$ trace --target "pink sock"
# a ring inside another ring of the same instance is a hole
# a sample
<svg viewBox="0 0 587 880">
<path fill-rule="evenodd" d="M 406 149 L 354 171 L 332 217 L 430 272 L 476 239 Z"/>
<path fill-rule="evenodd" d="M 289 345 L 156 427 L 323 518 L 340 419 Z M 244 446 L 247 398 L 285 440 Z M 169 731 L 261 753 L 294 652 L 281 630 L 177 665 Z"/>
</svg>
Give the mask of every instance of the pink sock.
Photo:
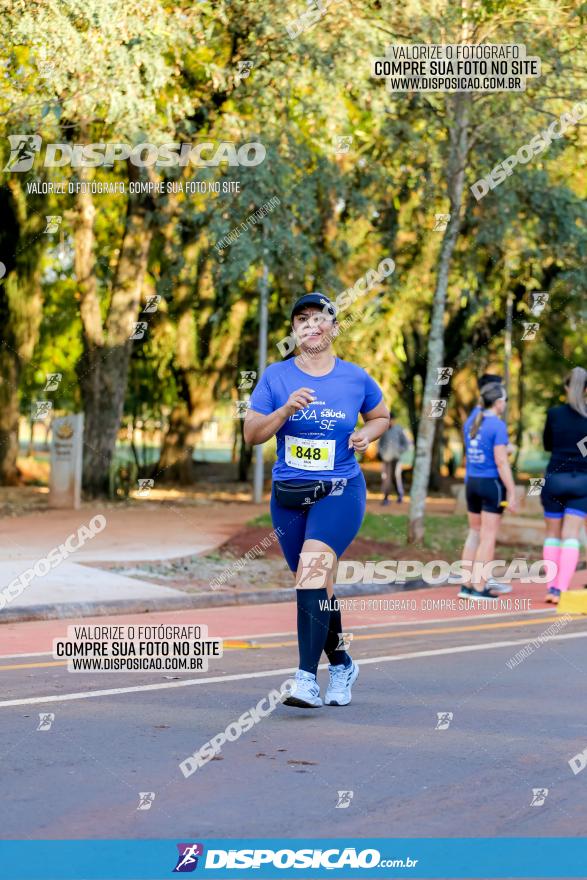
<svg viewBox="0 0 587 880">
<path fill-rule="evenodd" d="M 577 565 L 579 557 L 579 541 L 576 539 L 567 539 L 562 542 L 557 582 L 558 588 L 562 591 L 566 591 L 568 587 Z"/>
<path fill-rule="evenodd" d="M 556 586 L 561 546 L 561 540 L 557 538 L 546 538 L 543 547 L 543 561 L 552 562 L 556 565 L 556 572 L 546 585 L 547 589 Z"/>
</svg>

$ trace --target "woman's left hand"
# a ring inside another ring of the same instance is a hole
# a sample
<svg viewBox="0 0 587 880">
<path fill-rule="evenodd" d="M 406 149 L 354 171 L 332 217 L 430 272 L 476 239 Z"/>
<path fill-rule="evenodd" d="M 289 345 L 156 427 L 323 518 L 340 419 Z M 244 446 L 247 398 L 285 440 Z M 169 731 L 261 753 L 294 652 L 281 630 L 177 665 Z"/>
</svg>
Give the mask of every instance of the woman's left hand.
<svg viewBox="0 0 587 880">
<path fill-rule="evenodd" d="M 357 452 L 365 452 L 371 441 L 364 428 L 353 432 L 349 438 L 349 448 L 353 448 Z"/>
</svg>

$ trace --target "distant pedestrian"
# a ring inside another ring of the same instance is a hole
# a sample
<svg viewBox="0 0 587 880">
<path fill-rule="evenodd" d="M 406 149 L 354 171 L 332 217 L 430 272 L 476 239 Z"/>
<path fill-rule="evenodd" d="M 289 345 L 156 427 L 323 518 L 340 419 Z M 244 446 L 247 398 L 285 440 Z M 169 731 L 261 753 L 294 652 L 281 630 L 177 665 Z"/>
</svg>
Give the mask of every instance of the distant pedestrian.
<svg viewBox="0 0 587 880">
<path fill-rule="evenodd" d="M 507 396 L 504 386 L 496 382 L 483 383 L 481 392 L 482 407 L 476 407 L 465 423 L 463 431 L 466 451 L 466 492 L 469 532 L 462 557 L 462 562 L 467 558 L 465 554 L 469 550 L 471 562 L 484 566 L 494 559 L 495 545 L 501 518 L 505 507 L 509 506 L 510 512 L 516 512 L 515 486 L 507 457 L 508 437 L 507 428 L 501 417 L 505 410 Z M 487 580 L 473 568 L 470 575 L 463 572 L 464 582 L 459 593 L 459 598 L 476 600 L 495 598 L 497 593 L 503 592 L 509 587 L 500 584 L 492 578 Z"/>
<path fill-rule="evenodd" d="M 474 529 L 469 522 L 469 527 L 461 557 L 461 562 L 470 563 L 474 561 L 479 541 L 479 524 Z M 480 395 L 484 387 L 493 383 L 502 383 L 502 377 L 496 374 L 484 373 L 478 378 L 477 383 L 478 390 Z M 478 401 L 469 414 L 465 425 L 472 422 L 478 414 L 483 412 L 483 403 L 480 396 Z M 448 583 L 453 584 L 463 584 L 463 575 L 455 573 L 448 576 Z M 467 473 L 466 468 L 464 481 L 466 495 Z"/>
<path fill-rule="evenodd" d="M 390 412 L 389 429 L 380 437 L 378 450 L 382 465 L 381 475 L 383 496 L 382 505 L 389 505 L 389 495 L 394 484 L 397 491 L 397 502 L 402 503 L 404 495 L 401 458 L 404 452 L 410 448 L 410 442 L 403 428 L 396 421 L 395 414 Z"/>
</svg>

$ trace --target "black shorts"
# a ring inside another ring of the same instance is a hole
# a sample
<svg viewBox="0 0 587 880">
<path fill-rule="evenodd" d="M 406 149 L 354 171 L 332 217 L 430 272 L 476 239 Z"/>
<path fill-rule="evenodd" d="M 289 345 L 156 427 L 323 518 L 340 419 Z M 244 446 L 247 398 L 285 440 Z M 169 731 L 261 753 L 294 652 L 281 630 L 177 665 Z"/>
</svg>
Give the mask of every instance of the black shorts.
<svg viewBox="0 0 587 880">
<path fill-rule="evenodd" d="M 541 500 L 546 518 L 561 518 L 566 514 L 587 515 L 587 473 L 573 471 L 545 474 L 545 482 L 541 492 Z"/>
<path fill-rule="evenodd" d="M 467 476 L 466 491 L 467 508 L 470 513 L 480 514 L 482 511 L 499 514 L 504 513 L 504 507 L 500 505 L 506 500 L 506 490 L 502 481 L 499 477 L 495 478 L 491 477 L 471 477 Z"/>
</svg>

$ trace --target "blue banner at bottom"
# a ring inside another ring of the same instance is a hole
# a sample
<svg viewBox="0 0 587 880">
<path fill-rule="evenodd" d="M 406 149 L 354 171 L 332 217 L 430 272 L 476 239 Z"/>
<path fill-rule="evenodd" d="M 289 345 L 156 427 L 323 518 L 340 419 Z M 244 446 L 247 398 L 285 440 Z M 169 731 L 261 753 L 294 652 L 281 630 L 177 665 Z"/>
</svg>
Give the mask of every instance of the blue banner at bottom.
<svg viewBox="0 0 587 880">
<path fill-rule="evenodd" d="M 199 839 L 190 840 L 136 840 L 0 841 L 0 873 L 4 880 L 163 880 L 182 874 L 223 880 L 251 876 L 270 879 L 327 877 L 334 878 L 446 878 L 584 878 L 587 873 L 587 838 L 492 838 L 474 839 L 422 838 L 266 839 Z"/>
</svg>

